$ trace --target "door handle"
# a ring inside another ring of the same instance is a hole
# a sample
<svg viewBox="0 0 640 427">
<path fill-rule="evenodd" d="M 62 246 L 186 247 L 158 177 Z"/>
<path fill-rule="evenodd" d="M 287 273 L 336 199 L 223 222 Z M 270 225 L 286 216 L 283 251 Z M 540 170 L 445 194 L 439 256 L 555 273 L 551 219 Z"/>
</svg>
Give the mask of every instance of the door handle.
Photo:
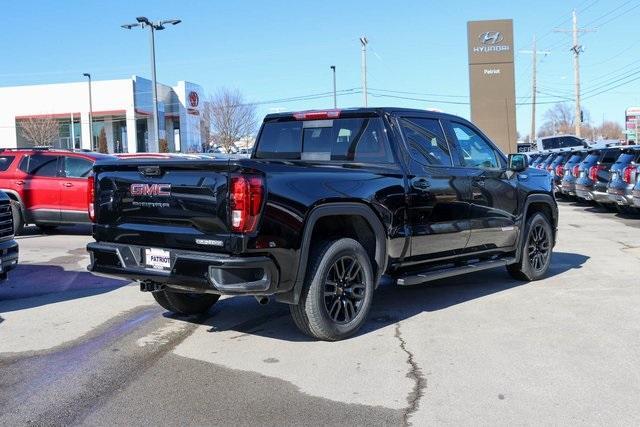
<svg viewBox="0 0 640 427">
<path fill-rule="evenodd" d="M 65 187 L 73 187 L 73 184 L 69 182 L 67 182 L 62 185 Z"/>
<path fill-rule="evenodd" d="M 426 178 L 418 177 L 411 179 L 411 184 L 413 188 L 420 190 L 425 190 L 429 188 L 430 184 Z"/>
<path fill-rule="evenodd" d="M 22 180 L 16 180 L 15 183 L 17 185 L 23 185 L 24 183 L 24 181 Z"/>
</svg>

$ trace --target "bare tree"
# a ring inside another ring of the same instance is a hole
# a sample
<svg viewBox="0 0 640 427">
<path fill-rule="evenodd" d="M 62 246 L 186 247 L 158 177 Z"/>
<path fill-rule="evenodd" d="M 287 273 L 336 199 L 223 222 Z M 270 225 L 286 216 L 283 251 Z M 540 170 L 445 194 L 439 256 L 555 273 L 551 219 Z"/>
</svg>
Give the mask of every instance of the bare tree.
<svg viewBox="0 0 640 427">
<path fill-rule="evenodd" d="M 202 115 L 210 121 L 210 132 L 212 141 L 228 150 L 238 141 L 251 136 L 255 133 L 258 124 L 255 105 L 245 103 L 244 99 L 240 91 L 236 89 L 220 88 L 205 104 L 205 113 Z"/>
<path fill-rule="evenodd" d="M 54 144 L 59 138 L 59 123 L 57 120 L 50 117 L 46 117 L 42 118 L 29 118 L 25 120 L 21 120 L 18 125 L 23 138 L 31 142 L 36 146 L 49 146 Z"/>
<path fill-rule="evenodd" d="M 566 103 L 558 103 L 545 112 L 544 119 L 545 120 L 539 129 L 537 136 L 541 137 L 562 134 L 573 134 L 575 130 L 574 120 L 575 122 L 574 110 L 572 106 Z M 588 111 L 583 110 L 583 116 L 581 126 L 581 134 L 586 137 L 593 139 L 594 130 L 589 123 L 590 120 Z"/>
<path fill-rule="evenodd" d="M 623 131 L 622 127 L 619 123 L 611 121 L 604 121 L 601 126 L 595 129 L 596 133 L 603 139 L 623 139 Z"/>
</svg>

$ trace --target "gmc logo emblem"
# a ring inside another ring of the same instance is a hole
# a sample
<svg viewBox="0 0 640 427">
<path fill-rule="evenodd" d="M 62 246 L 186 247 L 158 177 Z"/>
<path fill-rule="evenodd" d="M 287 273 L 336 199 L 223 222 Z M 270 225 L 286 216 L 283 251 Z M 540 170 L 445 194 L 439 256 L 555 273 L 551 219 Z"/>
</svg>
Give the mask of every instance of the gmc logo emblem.
<svg viewBox="0 0 640 427">
<path fill-rule="evenodd" d="M 171 196 L 171 184 L 149 184 L 137 183 L 135 184 L 131 184 L 130 188 L 130 192 L 132 196 Z"/>
</svg>

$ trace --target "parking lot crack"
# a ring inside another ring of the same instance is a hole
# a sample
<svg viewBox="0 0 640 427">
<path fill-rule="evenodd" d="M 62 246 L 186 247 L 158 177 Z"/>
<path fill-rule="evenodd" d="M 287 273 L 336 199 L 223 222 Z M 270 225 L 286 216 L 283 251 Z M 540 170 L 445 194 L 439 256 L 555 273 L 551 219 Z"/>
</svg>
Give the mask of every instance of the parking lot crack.
<svg viewBox="0 0 640 427">
<path fill-rule="evenodd" d="M 414 355 L 407 347 L 406 341 L 402 335 L 400 322 L 395 324 L 395 338 L 398 339 L 401 349 L 407 356 L 406 362 L 409 367 L 406 377 L 412 380 L 414 384 L 407 397 L 407 402 L 408 406 L 403 410 L 403 424 L 407 426 L 411 425 L 409 418 L 419 409 L 420 400 L 423 395 L 427 385 L 426 379 L 423 375 Z"/>
</svg>

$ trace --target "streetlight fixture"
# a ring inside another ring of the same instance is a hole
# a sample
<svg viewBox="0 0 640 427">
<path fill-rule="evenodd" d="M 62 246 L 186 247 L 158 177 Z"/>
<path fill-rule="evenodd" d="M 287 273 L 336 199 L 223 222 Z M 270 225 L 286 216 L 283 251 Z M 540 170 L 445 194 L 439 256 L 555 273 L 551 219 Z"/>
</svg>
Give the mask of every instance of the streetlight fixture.
<svg viewBox="0 0 640 427">
<path fill-rule="evenodd" d="M 136 17 L 136 23 L 126 24 L 120 26 L 125 29 L 132 29 L 136 27 L 144 28 L 147 27 L 150 29 L 150 51 L 151 61 L 152 83 L 152 110 L 155 141 L 158 151 L 159 149 L 159 127 L 158 114 L 157 91 L 156 72 L 155 49 L 155 31 L 165 30 L 167 24 L 174 25 L 174 26 L 182 22 L 178 19 L 171 19 L 156 21 L 154 22 L 145 17 Z"/>
<path fill-rule="evenodd" d="M 83 76 L 87 78 L 88 80 L 89 107 L 89 123 L 90 145 L 90 149 L 94 150 L 93 125 L 92 104 L 92 88 L 91 73 L 83 73 Z"/>
<path fill-rule="evenodd" d="M 333 95 L 334 105 L 334 109 L 337 108 L 337 104 L 336 85 L 336 66 L 334 65 L 330 66 L 333 76 Z"/>
</svg>

